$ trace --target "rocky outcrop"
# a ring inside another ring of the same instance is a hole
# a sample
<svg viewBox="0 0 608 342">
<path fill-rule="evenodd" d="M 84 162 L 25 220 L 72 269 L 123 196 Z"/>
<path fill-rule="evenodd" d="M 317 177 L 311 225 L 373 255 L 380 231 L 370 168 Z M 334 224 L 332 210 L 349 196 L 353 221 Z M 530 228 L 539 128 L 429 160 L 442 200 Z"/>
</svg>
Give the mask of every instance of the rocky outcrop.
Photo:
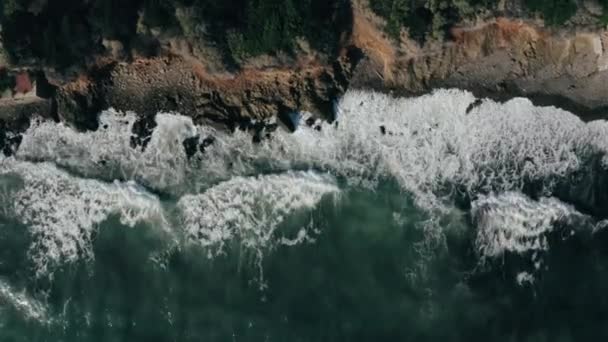
<svg viewBox="0 0 608 342">
<path fill-rule="evenodd" d="M 204 62 L 182 56 L 169 56 L 137 60 L 131 63 L 112 62 L 96 68 L 90 74 L 58 88 L 57 109 L 59 117 L 82 128 L 95 128 L 87 125 L 101 109 L 111 107 L 121 110 L 130 110 L 150 119 L 159 111 L 176 112 L 193 117 L 195 122 L 217 123 L 232 127 L 246 121 L 261 120 L 299 110 L 306 110 L 320 115 L 331 116 L 334 101 L 345 92 L 357 57 L 356 52 L 343 54 L 333 65 L 305 64 L 292 68 L 244 69 L 235 73 L 209 73 Z"/>
<path fill-rule="evenodd" d="M 31 96 L 21 97 L 13 99 L 0 99 L 0 152 L 6 155 L 11 155 L 21 141 L 20 133 L 24 131 L 29 127 L 31 119 L 38 117 L 42 119 L 51 119 L 51 114 L 53 111 L 51 100 L 41 98 L 33 95 Z"/>
</svg>

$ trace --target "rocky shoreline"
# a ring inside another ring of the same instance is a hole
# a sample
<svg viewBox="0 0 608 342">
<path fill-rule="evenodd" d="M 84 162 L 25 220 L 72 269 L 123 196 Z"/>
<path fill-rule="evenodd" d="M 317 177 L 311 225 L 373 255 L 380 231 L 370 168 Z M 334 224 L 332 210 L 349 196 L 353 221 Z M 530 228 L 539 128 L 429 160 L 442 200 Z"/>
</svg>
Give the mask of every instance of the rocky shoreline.
<svg viewBox="0 0 608 342">
<path fill-rule="evenodd" d="M 331 120 L 334 102 L 349 89 L 369 89 L 391 93 L 397 96 L 414 96 L 430 92 L 438 88 L 458 88 L 472 91 L 476 96 L 504 100 L 521 96 L 530 98 L 535 104 L 557 106 L 577 114 L 584 120 L 604 119 L 608 111 L 608 30 L 589 25 L 565 29 L 547 28 L 538 20 L 501 17 L 454 26 L 447 39 L 420 44 L 403 33 L 399 42 L 389 38 L 382 29 L 383 21 L 369 10 L 363 1 L 352 0 L 350 25 L 340 34 L 341 38 L 333 56 L 319 57 L 312 52 L 282 62 L 272 59 L 247 65 L 236 71 L 212 67 L 213 63 L 176 46 L 174 41 L 154 56 L 121 57 L 124 52 L 112 50 L 77 72 L 61 74 L 53 69 L 42 66 L 19 67 L 3 66 L 8 72 L 30 75 L 34 89 L 17 89 L 0 101 L 0 149 L 6 150 L 16 142 L 8 139 L 9 133 L 24 131 L 32 115 L 63 121 L 81 130 L 97 129 L 97 113 L 106 108 L 137 112 L 142 117 L 142 132 L 153 123 L 153 115 L 160 111 L 178 112 L 192 117 L 195 122 L 218 125 L 231 129 L 244 125 L 253 119 L 262 122 L 276 116 L 281 118 L 294 111 L 305 110 Z"/>
</svg>

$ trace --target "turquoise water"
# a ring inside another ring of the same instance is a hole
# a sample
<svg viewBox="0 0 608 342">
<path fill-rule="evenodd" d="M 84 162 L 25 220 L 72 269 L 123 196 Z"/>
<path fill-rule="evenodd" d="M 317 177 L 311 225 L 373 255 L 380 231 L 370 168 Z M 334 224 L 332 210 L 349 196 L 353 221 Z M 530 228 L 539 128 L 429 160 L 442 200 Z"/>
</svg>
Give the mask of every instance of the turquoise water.
<svg viewBox="0 0 608 342">
<path fill-rule="evenodd" d="M 227 134 L 196 126 L 183 117 L 166 114 L 157 116 L 158 127 L 145 150 L 130 147 L 131 116 L 109 111 L 99 118 L 109 126 L 95 133 L 79 133 L 55 123 L 32 125 L 15 156 L 0 158 L 0 341 L 593 341 L 607 338 L 608 298 L 608 237 L 603 219 L 604 123 L 584 124 L 572 115 L 553 108 L 537 108 L 522 99 L 501 105 L 488 101 L 469 113 L 465 110 L 475 98 L 461 91 L 445 91 L 417 99 L 398 100 L 371 93 L 348 93 L 341 102 L 337 125 L 318 122 L 319 127 L 300 127 L 296 133 L 276 132 L 271 139 L 255 145 L 246 133 Z M 196 135 L 201 141 L 211 134 L 215 140 L 205 151 L 187 158 L 182 138 Z"/>
</svg>

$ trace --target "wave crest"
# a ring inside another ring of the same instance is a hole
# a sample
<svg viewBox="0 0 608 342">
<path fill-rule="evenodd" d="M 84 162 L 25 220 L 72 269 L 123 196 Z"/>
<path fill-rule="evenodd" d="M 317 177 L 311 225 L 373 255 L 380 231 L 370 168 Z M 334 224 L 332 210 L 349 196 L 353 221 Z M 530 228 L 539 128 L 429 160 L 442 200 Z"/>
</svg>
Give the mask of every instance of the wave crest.
<svg viewBox="0 0 608 342">
<path fill-rule="evenodd" d="M 309 172 L 289 172 L 284 174 L 253 177 L 248 178 L 236 177 L 228 181 L 221 183 L 198 195 L 185 195 L 178 203 L 178 207 L 183 214 L 183 227 L 189 240 L 205 247 L 212 247 L 209 251 L 209 255 L 223 253 L 226 244 L 238 241 L 245 247 L 258 251 L 270 247 L 277 242 L 292 245 L 307 239 L 307 232 L 302 227 L 295 239 L 279 238 L 275 237 L 276 229 L 291 215 L 298 211 L 315 208 L 324 196 L 339 193 L 339 189 L 334 178 L 328 175 Z"/>
<path fill-rule="evenodd" d="M 119 215 L 122 224 L 132 226 L 141 221 L 149 221 L 159 223 L 161 227 L 166 227 L 166 222 L 160 202 L 157 197 L 142 190 L 133 182 L 122 182 L 106 183 L 95 180 L 78 178 L 58 169 L 53 164 L 21 162 L 10 158 L 4 160 L 0 168 L 0 178 L 10 175 L 18 175 L 22 183 L 19 189 L 11 193 L 13 211 L 15 216 L 28 226 L 34 240 L 30 253 L 37 267 L 38 275 L 47 274 L 53 266 L 63 262 L 73 262 L 82 257 L 92 258 L 92 238 L 97 225 L 113 214 Z"/>
</svg>

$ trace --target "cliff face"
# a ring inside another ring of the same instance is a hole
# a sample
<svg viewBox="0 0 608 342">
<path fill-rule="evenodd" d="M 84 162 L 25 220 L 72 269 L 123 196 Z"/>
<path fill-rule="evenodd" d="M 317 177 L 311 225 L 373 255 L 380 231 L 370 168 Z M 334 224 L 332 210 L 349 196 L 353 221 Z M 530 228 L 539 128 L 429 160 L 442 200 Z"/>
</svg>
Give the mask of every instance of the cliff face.
<svg viewBox="0 0 608 342">
<path fill-rule="evenodd" d="M 175 111 L 192 117 L 195 122 L 211 122 L 233 127 L 251 119 L 264 120 L 276 115 L 286 114 L 298 110 L 304 110 L 323 115 L 331 112 L 333 101 L 346 91 L 356 56 L 348 52 L 331 64 L 324 65 L 314 62 L 297 66 L 292 69 L 282 68 L 257 69 L 247 68 L 235 73 L 209 73 L 201 61 L 183 56 L 170 56 L 136 60 L 130 63 L 111 63 L 100 67 L 97 71 L 78 80 L 59 87 L 57 97 L 58 113 L 61 118 L 87 128 L 91 118 L 103 108 L 112 107 L 121 110 L 132 110 L 145 117 L 153 117 L 158 111 Z M 79 120 L 83 113 L 87 113 L 84 120 Z"/>
<path fill-rule="evenodd" d="M 277 115 L 281 117 L 292 111 L 305 110 L 331 118 L 333 103 L 350 87 L 372 89 L 408 95 L 420 94 L 438 87 L 456 87 L 471 90 L 479 95 L 505 99 L 515 96 L 527 96 L 537 103 L 559 105 L 588 119 L 601 118 L 608 105 L 608 88 L 603 86 L 608 80 L 608 31 L 595 25 L 571 24 L 565 28 L 545 27 L 541 20 L 523 19 L 514 14 L 522 9 L 513 5 L 510 18 L 491 15 L 451 26 L 445 37 L 423 41 L 411 38 L 405 29 L 397 40 L 386 33 L 386 21 L 372 12 L 364 0 L 351 0 L 345 10 L 343 6 L 333 15 L 340 17 L 341 24 L 336 29 L 333 49 L 322 51 L 313 48 L 305 41 L 298 42 L 295 55 L 278 53 L 247 58 L 236 67 L 222 61 L 220 47 L 209 42 L 194 43 L 185 37 L 146 32 L 147 46 L 155 46 L 154 52 L 146 53 L 117 41 L 103 40 L 104 51 L 92 51 L 86 62 L 67 69 L 57 69 L 42 62 L 24 65 L 9 65 L 6 60 L 0 68 L 5 70 L 8 90 L 0 101 L 0 130 L 22 130 L 32 111 L 44 117 L 62 120 L 81 129 L 97 129 L 96 114 L 108 107 L 135 111 L 141 115 L 144 128 L 150 125 L 154 114 L 160 111 L 176 111 L 193 117 L 195 121 L 218 124 L 231 128 L 246 125 L 251 118 L 261 121 Z M 7 145 L 6 138 L 0 137 L 0 147 Z M 23 77 L 31 79 L 30 88 Z M 576 20 L 584 22 L 585 15 Z"/>
<path fill-rule="evenodd" d="M 363 48 L 369 58 L 357 66 L 351 85 L 357 87 L 373 87 L 377 89 L 389 89 L 408 94 L 418 94 L 439 87 L 456 87 L 470 90 L 482 96 L 489 96 L 501 99 L 516 96 L 526 96 L 540 104 L 551 104 L 563 107 L 590 119 L 600 116 L 608 104 L 608 89 L 603 86 L 608 80 L 608 33 L 605 29 L 589 30 L 557 31 L 542 27 L 537 23 L 511 18 L 495 18 L 471 27 L 454 27 L 451 31 L 452 40 L 443 44 L 430 44 L 422 48 L 406 38 L 397 49 L 384 48 L 385 53 L 380 54 L 374 46 Z M 383 46 L 392 46 L 386 41 Z"/>
</svg>

